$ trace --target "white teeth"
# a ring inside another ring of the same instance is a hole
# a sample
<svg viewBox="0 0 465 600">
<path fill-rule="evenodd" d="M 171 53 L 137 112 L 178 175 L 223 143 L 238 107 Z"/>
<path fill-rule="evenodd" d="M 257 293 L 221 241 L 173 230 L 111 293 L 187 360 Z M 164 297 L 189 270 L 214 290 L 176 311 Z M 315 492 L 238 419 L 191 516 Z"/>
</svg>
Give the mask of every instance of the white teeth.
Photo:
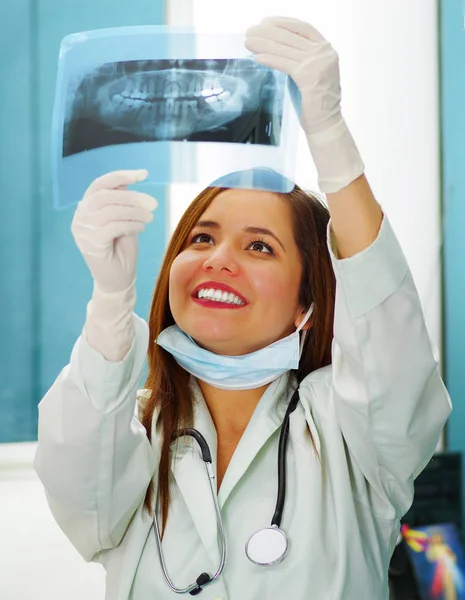
<svg viewBox="0 0 465 600">
<path fill-rule="evenodd" d="M 202 288 L 198 293 L 198 298 L 207 298 L 211 300 L 225 303 L 229 303 L 239 305 L 243 305 L 244 303 L 242 300 L 232 293 L 224 292 L 217 290 L 213 288 Z"/>
</svg>

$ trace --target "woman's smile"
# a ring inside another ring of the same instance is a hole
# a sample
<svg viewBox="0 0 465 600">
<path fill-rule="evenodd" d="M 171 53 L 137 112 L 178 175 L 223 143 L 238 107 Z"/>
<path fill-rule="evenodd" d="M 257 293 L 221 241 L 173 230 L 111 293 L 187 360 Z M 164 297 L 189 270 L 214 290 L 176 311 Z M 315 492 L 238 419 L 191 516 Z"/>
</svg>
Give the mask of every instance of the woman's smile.
<svg viewBox="0 0 465 600">
<path fill-rule="evenodd" d="M 236 309 L 245 307 L 249 303 L 246 298 L 230 286 L 220 282 L 210 281 L 206 281 L 197 286 L 192 294 L 193 301 L 202 306 L 208 308 L 221 308 Z"/>
<path fill-rule="evenodd" d="M 245 305 L 239 305 L 233 302 L 227 300 L 219 299 L 199 298 L 193 297 L 193 301 L 198 304 L 202 306 L 207 308 L 222 309 L 236 309 L 243 308 Z"/>
</svg>

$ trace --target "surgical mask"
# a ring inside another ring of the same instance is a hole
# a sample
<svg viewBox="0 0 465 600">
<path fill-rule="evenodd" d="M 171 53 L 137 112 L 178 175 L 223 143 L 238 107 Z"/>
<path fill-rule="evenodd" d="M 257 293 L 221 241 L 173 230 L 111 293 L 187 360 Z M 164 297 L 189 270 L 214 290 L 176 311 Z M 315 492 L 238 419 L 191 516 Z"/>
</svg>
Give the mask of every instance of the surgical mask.
<svg viewBox="0 0 465 600">
<path fill-rule="evenodd" d="M 178 364 L 182 366 L 185 370 L 199 379 L 217 388 L 228 390 L 245 390 L 257 388 L 272 382 L 283 374 L 290 370 L 298 368 L 299 362 L 303 347 L 306 331 L 302 332 L 302 336 L 300 340 L 300 331 L 313 313 L 313 303 L 296 331 L 288 336 L 254 352 L 239 356 L 229 356 L 217 354 L 201 348 L 194 340 L 176 325 L 171 326 L 162 331 L 157 338 L 156 342 L 173 356 Z"/>
</svg>

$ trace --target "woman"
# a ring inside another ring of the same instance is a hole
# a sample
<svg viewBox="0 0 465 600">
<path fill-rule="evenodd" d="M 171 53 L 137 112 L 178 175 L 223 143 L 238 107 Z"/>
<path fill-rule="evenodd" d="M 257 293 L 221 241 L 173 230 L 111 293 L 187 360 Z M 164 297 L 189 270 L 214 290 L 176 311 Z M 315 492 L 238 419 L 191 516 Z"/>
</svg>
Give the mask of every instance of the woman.
<svg viewBox="0 0 465 600">
<path fill-rule="evenodd" d="M 144 600 L 176 598 L 168 583 L 208 599 L 255 600 L 388 598 L 387 568 L 399 529 L 399 520 L 413 501 L 413 480 L 431 458 L 451 406 L 431 350 L 418 296 L 402 251 L 365 178 L 361 158 L 340 111 L 338 60 L 333 48 L 309 25 L 290 18 L 269 18 L 247 31 L 247 45 L 258 62 L 290 74 L 302 93 L 302 123 L 330 210 L 295 186 L 290 194 L 212 187 L 202 192 L 185 212 L 170 242 L 154 293 L 148 325 L 133 313 L 137 235 L 152 218 L 154 200 L 124 187 L 147 176 L 137 171 L 111 173 L 93 182 L 77 210 L 71 230 L 95 280 L 84 331 L 67 365 L 41 403 L 36 469 L 43 482 L 54 517 L 85 559 L 103 563 L 107 572 L 107 599 Z M 271 560 L 268 541 L 258 554 L 252 533 L 270 526 L 278 492 L 278 452 L 287 472 L 284 507 L 273 515 L 288 538 Z M 211 451 L 213 481 L 207 475 L 196 438 L 174 434 L 187 425 L 201 432 Z M 136 392 L 148 345 L 149 374 L 144 390 Z M 227 548 L 225 556 L 215 508 L 216 492 Z M 288 429 L 288 441 L 278 450 L 280 434 Z M 224 570 L 214 578 L 224 559 Z"/>
</svg>

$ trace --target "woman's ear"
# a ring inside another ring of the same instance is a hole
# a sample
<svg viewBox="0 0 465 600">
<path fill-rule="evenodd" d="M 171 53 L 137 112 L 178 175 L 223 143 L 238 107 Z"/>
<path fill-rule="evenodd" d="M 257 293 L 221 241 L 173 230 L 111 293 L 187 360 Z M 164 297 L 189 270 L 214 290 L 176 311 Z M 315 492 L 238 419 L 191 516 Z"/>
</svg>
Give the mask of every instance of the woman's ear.
<svg viewBox="0 0 465 600">
<path fill-rule="evenodd" d="M 294 323 L 296 328 L 296 330 L 304 319 L 309 309 L 301 309 L 301 310 L 296 318 Z M 301 330 L 304 331 L 310 329 L 312 326 L 312 316 L 310 315 L 304 326 L 303 326 Z"/>
</svg>

